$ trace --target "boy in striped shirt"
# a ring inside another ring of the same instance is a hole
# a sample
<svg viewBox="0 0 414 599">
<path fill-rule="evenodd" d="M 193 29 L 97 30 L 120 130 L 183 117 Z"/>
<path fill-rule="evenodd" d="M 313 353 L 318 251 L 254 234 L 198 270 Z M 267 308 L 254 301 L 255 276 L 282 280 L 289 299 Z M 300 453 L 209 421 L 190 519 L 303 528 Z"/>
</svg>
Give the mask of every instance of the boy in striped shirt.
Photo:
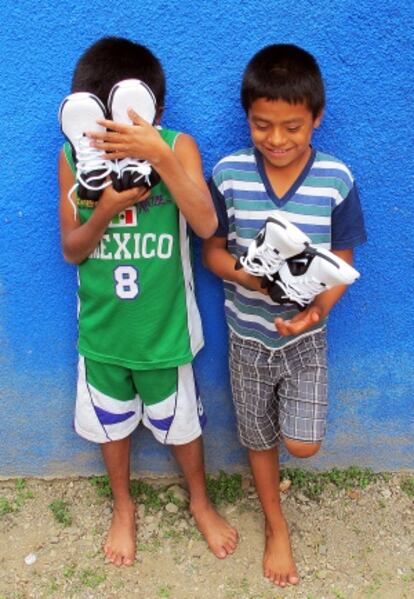
<svg viewBox="0 0 414 599">
<path fill-rule="evenodd" d="M 261 279 L 235 267 L 237 259 L 243 255 L 268 217 L 282 217 L 297 227 L 310 238 L 313 247 L 325 247 L 351 265 L 354 247 L 364 242 L 366 237 L 357 189 L 349 169 L 337 159 L 314 149 L 311 145 L 313 131 L 321 122 L 325 102 L 323 81 L 317 62 L 309 53 L 293 45 L 278 44 L 266 47 L 256 54 L 247 66 L 242 83 L 241 100 L 249 122 L 253 147 L 241 150 L 221 160 L 214 169 L 210 187 L 220 224 L 214 237 L 204 242 L 203 256 L 206 266 L 224 280 L 226 316 L 230 331 L 230 373 L 240 441 L 248 450 L 249 459 L 266 522 L 263 574 L 277 585 L 297 584 L 299 580 L 291 549 L 288 528 L 280 506 L 279 485 L 278 442 L 280 437 L 290 453 L 297 457 L 310 457 L 318 451 L 325 433 L 327 404 L 325 318 L 346 290 L 346 285 L 337 286 L 316 296 L 310 305 L 301 311 L 293 304 L 276 305 L 261 284 Z"/>
</svg>

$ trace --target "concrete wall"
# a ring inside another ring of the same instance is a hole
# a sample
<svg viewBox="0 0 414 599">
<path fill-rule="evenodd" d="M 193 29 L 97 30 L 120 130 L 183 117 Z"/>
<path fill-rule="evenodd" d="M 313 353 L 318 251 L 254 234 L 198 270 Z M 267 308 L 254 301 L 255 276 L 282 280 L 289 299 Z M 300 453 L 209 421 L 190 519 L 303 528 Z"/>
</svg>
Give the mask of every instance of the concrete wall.
<svg viewBox="0 0 414 599">
<path fill-rule="evenodd" d="M 102 471 L 99 449 L 77 438 L 71 426 L 75 384 L 76 350 L 76 270 L 63 262 L 59 246 L 56 159 L 62 140 L 56 117 L 61 98 L 68 93 L 74 64 L 82 51 L 102 35 L 121 35 L 149 45 L 162 59 L 169 80 L 165 124 L 192 133 L 200 144 L 207 176 L 220 156 L 249 143 L 249 134 L 238 99 L 241 74 L 251 55 L 268 43 L 290 42 L 302 45 L 318 57 L 326 81 L 328 105 L 324 122 L 315 139 L 315 145 L 344 159 L 358 179 L 369 235 L 369 243 L 357 252 L 356 264 L 363 276 L 333 313 L 330 323 L 330 397 L 329 430 L 324 450 L 306 465 L 321 468 L 359 463 L 379 469 L 414 468 L 413 353 L 413 199 L 412 168 L 413 12 L 411 0 L 334 0 L 330 2 L 302 0 L 251 0 L 239 1 L 141 0 L 134 2 L 92 0 L 88 3 L 63 0 L 57 3 L 5 0 L 0 7 L 1 50 L 0 139 L 1 180 L 0 225 L 0 474 L 14 476 L 88 474 Z M 241 469 L 246 463 L 235 436 L 226 362 L 226 341 L 220 282 L 197 265 L 198 295 L 205 326 L 206 346 L 196 363 L 210 423 L 205 436 L 208 470 Z M 140 430 L 134 450 L 134 471 L 173 472 L 175 466 L 166 449 L 158 446 L 146 432 Z"/>
</svg>

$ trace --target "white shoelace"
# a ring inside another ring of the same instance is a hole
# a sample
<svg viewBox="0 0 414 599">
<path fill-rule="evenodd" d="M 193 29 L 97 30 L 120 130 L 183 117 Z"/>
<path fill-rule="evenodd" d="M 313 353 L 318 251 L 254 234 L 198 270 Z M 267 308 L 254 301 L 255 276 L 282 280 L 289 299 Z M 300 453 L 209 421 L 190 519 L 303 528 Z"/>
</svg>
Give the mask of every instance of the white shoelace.
<svg viewBox="0 0 414 599">
<path fill-rule="evenodd" d="M 281 280 L 275 282 L 282 290 L 287 298 L 297 303 L 302 307 L 308 305 L 313 299 L 317 295 L 327 288 L 319 281 L 313 277 L 309 278 L 306 277 L 295 285 L 293 285 L 288 282 L 284 282 Z"/>
<path fill-rule="evenodd" d="M 270 280 L 272 280 L 272 275 L 278 271 L 284 262 L 284 259 L 279 257 L 275 252 L 273 248 L 265 243 L 258 247 L 253 242 L 249 247 L 246 256 L 240 256 L 240 262 L 244 269 L 251 274 L 257 276 L 265 276 Z"/>
<path fill-rule="evenodd" d="M 107 180 L 107 178 L 113 170 L 113 163 L 109 160 L 102 157 L 102 151 L 96 148 L 90 146 L 90 139 L 86 137 L 81 137 L 76 145 L 76 181 L 72 188 L 68 191 L 68 198 L 74 210 L 74 216 L 77 217 L 77 207 L 73 199 L 72 194 L 78 187 L 80 182 L 86 188 L 90 190 L 101 190 L 111 185 L 111 180 Z M 99 171 L 99 174 L 86 180 L 86 176 L 93 171 Z M 98 185 L 91 185 L 90 182 L 102 180 L 102 183 Z"/>
<path fill-rule="evenodd" d="M 148 161 L 140 161 L 132 159 L 124 159 L 121 161 L 117 161 L 117 174 L 118 178 L 121 178 L 123 172 L 130 172 L 137 175 L 133 180 L 133 184 L 138 183 L 143 177 L 146 184 L 150 187 L 150 176 L 152 171 L 152 167 Z M 124 160 L 128 160 L 126 166 L 122 166 L 121 164 Z"/>
</svg>

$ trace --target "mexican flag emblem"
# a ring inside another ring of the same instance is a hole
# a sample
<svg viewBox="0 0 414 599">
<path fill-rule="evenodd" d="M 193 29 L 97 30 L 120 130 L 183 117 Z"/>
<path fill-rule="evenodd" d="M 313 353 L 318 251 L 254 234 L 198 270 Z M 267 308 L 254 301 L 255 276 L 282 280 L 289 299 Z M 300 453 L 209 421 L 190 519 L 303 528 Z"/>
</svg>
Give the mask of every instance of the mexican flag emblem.
<svg viewBox="0 0 414 599">
<path fill-rule="evenodd" d="M 111 221 L 109 227 L 114 228 L 125 227 L 129 227 L 136 226 L 137 222 L 137 215 L 136 206 L 131 207 L 126 209 L 122 212 L 115 216 Z"/>
</svg>

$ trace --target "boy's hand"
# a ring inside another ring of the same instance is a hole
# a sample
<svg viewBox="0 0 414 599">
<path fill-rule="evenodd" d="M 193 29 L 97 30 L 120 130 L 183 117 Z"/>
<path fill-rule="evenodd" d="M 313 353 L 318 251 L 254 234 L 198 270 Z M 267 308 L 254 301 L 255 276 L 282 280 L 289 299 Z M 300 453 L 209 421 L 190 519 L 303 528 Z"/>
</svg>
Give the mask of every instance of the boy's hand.
<svg viewBox="0 0 414 599">
<path fill-rule="evenodd" d="M 275 326 L 281 336 L 288 336 L 297 335 L 302 333 L 316 324 L 322 319 L 322 308 L 318 306 L 312 306 L 312 305 L 295 315 L 291 320 L 284 320 L 281 318 L 275 318 Z"/>
<path fill-rule="evenodd" d="M 141 160 L 146 160 L 155 165 L 161 160 L 163 153 L 169 150 L 168 145 L 164 142 L 156 128 L 151 125 L 130 108 L 127 112 L 134 124 L 132 125 L 121 124 L 107 119 L 99 119 L 97 122 L 110 130 L 103 132 L 87 132 L 87 136 L 91 139 L 91 146 L 98 148 L 105 152 L 107 158 L 112 160 L 132 157 Z"/>
<path fill-rule="evenodd" d="M 238 270 L 234 270 L 237 275 L 237 282 L 239 283 L 248 289 L 259 292 L 264 295 L 269 295 L 268 289 L 262 286 L 262 278 L 258 277 L 246 272 L 242 269 Z"/>
<path fill-rule="evenodd" d="M 150 196 L 150 191 L 145 187 L 136 187 L 119 192 L 115 191 L 112 185 L 106 188 L 105 188 L 97 204 L 96 210 L 104 212 L 110 216 L 110 219 L 124 210 L 139 202 L 145 201 Z"/>
</svg>

